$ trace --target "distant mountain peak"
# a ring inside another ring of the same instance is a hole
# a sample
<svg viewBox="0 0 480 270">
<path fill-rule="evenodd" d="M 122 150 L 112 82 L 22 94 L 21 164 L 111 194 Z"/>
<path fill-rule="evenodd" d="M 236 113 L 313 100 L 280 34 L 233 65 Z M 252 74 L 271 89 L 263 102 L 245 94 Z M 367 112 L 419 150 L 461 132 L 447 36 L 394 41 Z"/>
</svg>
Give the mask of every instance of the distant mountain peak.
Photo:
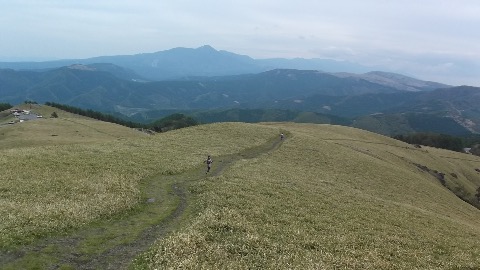
<svg viewBox="0 0 480 270">
<path fill-rule="evenodd" d="M 217 52 L 218 51 L 211 46 L 209 45 L 204 45 L 202 46 L 197 48 L 196 50 L 200 50 L 211 51 Z"/>
</svg>

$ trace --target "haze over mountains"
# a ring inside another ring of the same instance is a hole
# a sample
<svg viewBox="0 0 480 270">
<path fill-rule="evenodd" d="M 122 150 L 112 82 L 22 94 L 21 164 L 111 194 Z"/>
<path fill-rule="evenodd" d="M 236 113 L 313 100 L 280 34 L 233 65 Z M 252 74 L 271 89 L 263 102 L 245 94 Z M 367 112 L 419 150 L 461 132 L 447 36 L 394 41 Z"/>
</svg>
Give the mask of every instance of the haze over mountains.
<svg viewBox="0 0 480 270">
<path fill-rule="evenodd" d="M 264 59 L 254 59 L 248 56 L 236 54 L 226 51 L 218 51 L 208 45 L 206 45 L 195 49 L 189 48 L 174 48 L 169 50 L 132 55 L 108 56 L 102 56 L 85 59 L 70 59 L 54 61 L 36 62 L 0 62 L 0 68 L 9 68 L 17 70 L 36 70 L 56 68 L 78 64 L 88 65 L 102 63 L 108 63 L 116 65 L 137 73 L 137 75 L 132 73 L 122 79 L 136 79 L 141 78 L 153 81 L 176 79 L 194 76 L 218 76 L 248 74 L 258 73 L 274 69 L 318 70 L 328 72 L 366 73 L 372 69 L 352 62 L 323 59 L 305 59 L 301 58 L 289 59 L 278 58 Z M 385 73 L 377 78 L 382 81 L 392 76 Z M 374 75 L 370 74 L 367 78 L 374 81 Z M 339 74 L 337 76 L 353 76 L 353 74 Z M 402 80 L 398 76 L 395 80 Z M 403 78 L 409 80 L 412 78 Z"/>
<path fill-rule="evenodd" d="M 87 65 L 97 63 L 109 63 L 130 69 L 138 74 L 141 78 L 154 81 L 171 79 L 175 79 L 192 76 L 214 76 L 235 75 L 251 73 L 257 73 L 277 68 L 307 69 L 331 71 L 364 72 L 369 71 L 366 67 L 346 62 L 321 59 L 269 59 L 257 60 L 244 55 L 240 55 L 225 51 L 218 51 L 210 46 L 206 45 L 195 49 L 189 48 L 174 48 L 170 50 L 132 55 L 112 56 L 103 56 L 85 59 L 77 59 L 41 62 L 20 62 L 0 63 L 0 68 L 11 68 L 19 70 L 26 69 L 42 69 L 55 68 L 77 64 L 82 64 Z M 130 77 L 126 77 L 123 79 L 137 79 L 135 74 Z"/>
<path fill-rule="evenodd" d="M 138 120 L 154 117 L 160 117 L 175 112 L 194 113 L 208 123 L 208 114 L 213 119 L 218 119 L 216 115 L 228 109 L 233 115 L 237 109 L 288 110 L 296 112 L 287 121 L 297 121 L 300 112 L 312 112 L 314 117 L 327 114 L 350 119 L 339 120 L 370 130 L 385 134 L 394 134 L 425 130 L 458 135 L 480 132 L 480 112 L 477 107 L 480 102 L 480 87 L 454 87 L 434 82 L 424 81 L 398 74 L 376 71 L 357 73 L 368 69 L 351 63 L 317 59 L 273 59 L 259 60 L 225 51 L 217 51 L 208 45 L 196 49 L 178 48 L 160 52 L 125 56 L 107 56 L 84 59 L 43 62 L 22 62 L 0 63 L 0 102 L 17 104 L 29 99 L 41 103 L 49 101 L 105 112 L 112 112 Z M 250 121 L 278 121 L 270 110 L 270 117 L 245 117 Z M 302 114 L 299 121 L 314 122 L 318 121 Z M 430 127 L 425 123 L 438 123 Z"/>
</svg>

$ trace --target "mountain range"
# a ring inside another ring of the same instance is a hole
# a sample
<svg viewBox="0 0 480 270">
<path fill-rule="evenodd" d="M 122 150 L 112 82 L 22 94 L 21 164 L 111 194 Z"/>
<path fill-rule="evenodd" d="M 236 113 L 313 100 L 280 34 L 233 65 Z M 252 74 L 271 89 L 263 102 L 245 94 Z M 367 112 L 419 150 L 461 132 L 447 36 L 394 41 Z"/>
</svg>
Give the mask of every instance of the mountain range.
<svg viewBox="0 0 480 270">
<path fill-rule="evenodd" d="M 357 75 L 357 73 L 365 73 L 373 70 L 371 68 L 350 62 L 316 58 L 312 59 L 297 58 L 291 59 L 278 58 L 264 59 L 254 59 L 248 56 L 221 50 L 217 50 L 208 45 L 197 48 L 174 48 L 169 50 L 131 55 L 107 56 L 102 56 L 83 59 L 69 59 L 53 61 L 35 62 L 0 62 L 0 68 L 8 68 L 18 70 L 43 70 L 79 64 L 86 65 L 95 64 L 98 70 L 108 71 L 121 76 L 122 79 L 140 81 L 144 80 L 155 81 L 204 76 L 204 77 L 233 75 L 254 74 L 275 69 L 317 70 L 327 72 L 341 72 L 335 76 L 352 77 L 379 82 L 388 80 L 397 83 L 405 79 L 407 86 L 412 78 L 390 73 L 373 73 L 366 75 Z M 125 69 L 120 74 L 115 66 Z M 433 84 L 429 87 L 435 88 L 441 84 Z M 99 63 L 106 63 L 114 65 L 99 65 Z M 416 90 L 415 86 L 410 90 Z M 415 84 L 421 80 L 416 80 Z"/>
<path fill-rule="evenodd" d="M 249 57 L 224 51 L 217 51 L 208 45 L 196 49 L 178 48 L 160 52 L 127 56 L 105 56 L 79 60 L 68 60 L 41 62 L 0 63 L 0 97 L 0 101 L 15 104 L 28 100 L 39 102 L 53 102 L 111 113 L 130 119 L 143 121 L 177 112 L 194 114 L 205 122 L 212 122 L 214 118 L 226 121 L 239 121 L 241 114 L 251 121 L 283 121 L 349 123 L 354 126 L 389 135 L 419 131 L 433 131 L 442 133 L 460 135 L 480 132 L 480 112 L 477 105 L 480 101 L 480 88 L 464 86 L 457 87 L 421 80 L 398 74 L 376 71 L 361 73 L 352 73 L 363 68 L 352 64 L 318 59 L 275 59 L 255 60 Z M 313 68 L 323 66 L 325 70 L 329 63 L 330 70 L 343 68 L 344 72 L 327 72 Z"/>
</svg>

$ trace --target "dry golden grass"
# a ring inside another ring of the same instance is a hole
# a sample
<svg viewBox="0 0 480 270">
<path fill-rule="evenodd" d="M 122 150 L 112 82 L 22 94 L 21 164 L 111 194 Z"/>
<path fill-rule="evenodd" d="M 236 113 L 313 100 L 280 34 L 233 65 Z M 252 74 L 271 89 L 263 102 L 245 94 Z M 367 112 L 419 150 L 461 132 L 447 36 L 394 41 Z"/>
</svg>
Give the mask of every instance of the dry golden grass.
<svg viewBox="0 0 480 270">
<path fill-rule="evenodd" d="M 437 149 L 418 149 L 386 137 L 355 129 L 327 125 L 271 124 L 267 125 L 291 132 L 286 142 L 275 152 L 252 159 L 241 160 L 220 176 L 194 183 L 192 187 L 202 208 L 190 225 L 165 239 L 160 239 L 157 244 L 142 260 L 150 263 L 137 267 L 153 269 L 387 269 L 478 269 L 480 265 L 480 211 L 456 197 L 435 178 L 417 167 L 414 162 L 445 173 L 449 182 L 461 181 L 480 186 L 480 176 L 473 170 L 480 165 L 480 158 Z M 448 175 L 452 172 L 458 176 L 455 180 Z"/>
<path fill-rule="evenodd" d="M 99 121 L 62 111 L 55 108 L 43 105 L 33 105 L 31 112 L 37 114 L 44 115 L 44 118 L 27 121 L 10 125 L 0 126 L 0 149 L 9 149 L 22 147 L 39 146 L 68 144 L 79 143 L 89 143 L 108 142 L 116 139 L 139 138 L 147 136 L 140 132 L 116 124 Z M 55 111 L 60 118 L 50 118 L 51 113 Z M 23 105 L 17 108 L 24 109 L 30 109 L 29 105 Z"/>
<path fill-rule="evenodd" d="M 175 174 L 200 165 L 208 154 L 215 155 L 235 153 L 247 148 L 262 144 L 272 137 L 272 128 L 266 127 L 260 128 L 256 125 L 220 124 L 187 128 L 153 136 L 149 136 L 117 126 L 92 120 L 78 118 L 76 119 L 53 119 L 37 120 L 50 122 L 26 122 L 9 128 L 18 130 L 11 133 L 18 132 L 19 137 L 5 139 L 0 157 L 0 166 L 2 170 L 0 177 L 0 247 L 7 247 L 27 242 L 40 236 L 81 226 L 97 219 L 107 217 L 134 207 L 140 198 L 139 189 L 141 179 L 154 174 Z M 55 137 L 59 141 L 47 142 L 43 141 L 42 136 L 49 136 L 39 131 L 46 128 L 44 124 L 60 134 L 64 134 L 65 138 L 59 140 L 60 135 Z M 66 135 L 74 130 L 88 131 L 91 137 L 70 137 Z M 23 140 L 37 140 L 33 146 L 24 146 Z M 38 136 L 21 134 L 25 132 L 38 132 Z M 74 128 L 68 123 L 75 123 Z M 48 144 L 42 147 L 37 144 Z"/>
<path fill-rule="evenodd" d="M 167 175 L 176 174 L 200 166 L 207 155 L 216 157 L 235 153 L 264 144 L 281 131 L 287 131 L 287 140 L 275 151 L 240 160 L 223 171 L 221 175 L 190 183 L 190 204 L 197 212 L 186 225 L 165 239 L 160 239 L 136 266 L 151 269 L 398 269 L 475 269 L 480 267 L 480 211 L 458 198 L 434 177 L 414 164 L 419 164 L 444 173 L 448 187 L 462 186 L 472 194 L 480 184 L 480 176 L 474 169 L 480 167 L 480 158 L 433 148 L 415 148 L 390 138 L 352 128 L 327 125 L 295 124 L 252 124 L 228 123 L 197 126 L 151 136 L 118 126 L 62 113 L 58 119 L 46 119 L 0 128 L 0 168 L 0 247 L 9 248 L 51 233 L 57 233 L 126 211 L 139 203 L 141 180 L 154 174 Z"/>
</svg>

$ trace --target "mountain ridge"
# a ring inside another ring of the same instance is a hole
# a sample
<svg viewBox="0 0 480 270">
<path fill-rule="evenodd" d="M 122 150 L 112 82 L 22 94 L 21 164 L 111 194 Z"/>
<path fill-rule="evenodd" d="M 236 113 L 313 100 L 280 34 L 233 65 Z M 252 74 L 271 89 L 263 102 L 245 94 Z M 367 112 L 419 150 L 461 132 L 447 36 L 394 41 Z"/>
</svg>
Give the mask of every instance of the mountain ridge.
<svg viewBox="0 0 480 270">
<path fill-rule="evenodd" d="M 389 72 L 377 71 L 372 71 L 365 73 L 361 74 L 343 73 L 331 73 L 340 77 L 349 77 L 363 79 L 374 83 L 378 83 L 390 86 L 397 89 L 407 91 L 425 91 L 432 90 L 440 88 L 447 88 L 451 86 L 435 82 L 419 80 L 414 78 L 399 74 Z"/>
<path fill-rule="evenodd" d="M 222 50 L 217 50 L 208 44 L 197 48 L 178 47 L 166 50 L 149 53 L 142 53 L 129 55 L 100 56 L 83 59 L 68 59 L 38 62 L 0 62 L 0 68 L 11 68 L 17 70 L 33 69 L 38 70 L 56 68 L 77 64 L 89 65 L 96 63 L 110 63 L 133 71 L 143 78 L 150 81 L 179 79 L 185 77 L 238 75 L 249 73 L 258 73 L 274 69 L 284 69 L 317 70 L 327 72 L 365 73 L 376 70 L 352 62 L 314 58 L 309 59 L 301 58 L 287 59 L 283 58 L 255 59 L 248 56 Z"/>
</svg>

